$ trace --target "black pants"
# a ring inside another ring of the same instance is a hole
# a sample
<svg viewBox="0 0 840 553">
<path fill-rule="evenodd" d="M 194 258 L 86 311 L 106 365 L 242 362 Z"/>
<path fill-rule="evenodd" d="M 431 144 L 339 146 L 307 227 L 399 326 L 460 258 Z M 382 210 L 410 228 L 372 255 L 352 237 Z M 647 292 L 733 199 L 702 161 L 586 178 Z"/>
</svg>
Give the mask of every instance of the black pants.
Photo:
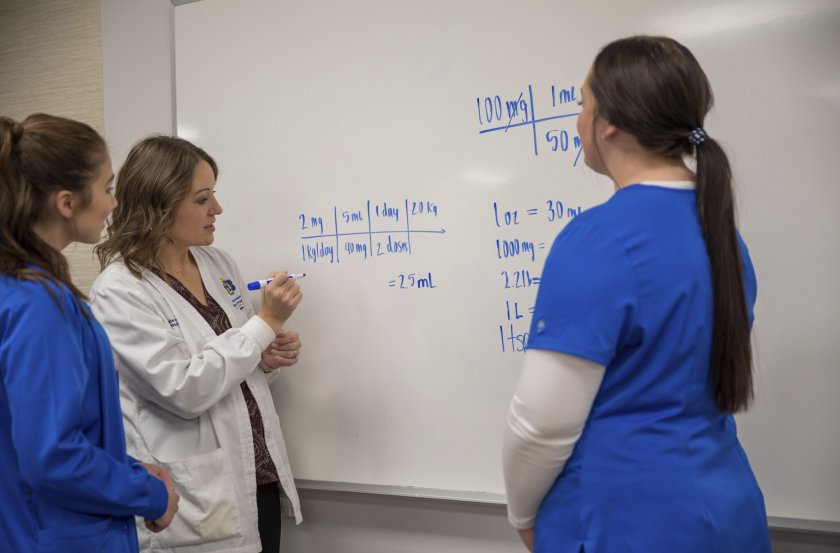
<svg viewBox="0 0 840 553">
<path fill-rule="evenodd" d="M 280 488 L 278 483 L 272 483 L 257 486 L 258 526 L 263 553 L 279 553 L 281 534 L 281 519 L 282 513 L 280 499 Z"/>
</svg>

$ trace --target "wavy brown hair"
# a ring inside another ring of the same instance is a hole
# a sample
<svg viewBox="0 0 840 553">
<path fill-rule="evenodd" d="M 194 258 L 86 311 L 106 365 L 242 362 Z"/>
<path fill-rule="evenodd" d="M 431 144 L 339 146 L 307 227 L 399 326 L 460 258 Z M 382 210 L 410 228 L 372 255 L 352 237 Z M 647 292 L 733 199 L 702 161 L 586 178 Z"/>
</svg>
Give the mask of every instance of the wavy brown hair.
<svg viewBox="0 0 840 553">
<path fill-rule="evenodd" d="M 92 128 L 81 122 L 45 114 L 32 114 L 21 123 L 4 116 L 0 118 L 0 222 L 0 272 L 24 280 L 65 285 L 79 301 L 86 300 L 86 296 L 72 283 L 66 258 L 34 232 L 32 225 L 42 219 L 50 197 L 53 193 L 66 190 L 77 194 L 81 201 L 78 207 L 85 208 L 91 200 L 90 187 L 107 155 L 106 141 Z M 55 297 L 53 289 L 46 288 Z"/>
<path fill-rule="evenodd" d="M 197 164 L 203 160 L 211 166 L 215 177 L 219 176 L 216 163 L 205 151 L 186 140 L 171 136 L 152 136 L 144 139 L 133 146 L 116 177 L 116 197 L 118 204 L 114 210 L 107 228 L 107 239 L 94 249 L 103 268 L 119 257 L 132 273 L 139 278 L 142 268 L 153 269 L 165 273 L 157 257 L 161 247 L 166 243 L 173 224 L 176 209 L 189 193 Z"/>
<path fill-rule="evenodd" d="M 720 411 L 733 413 L 747 409 L 753 397 L 752 357 L 748 316 L 743 278 L 742 259 L 737 236 L 730 164 L 721 146 L 710 137 L 695 148 L 687 139 L 694 128 L 703 127 L 705 117 L 713 105 L 713 93 L 709 82 L 698 61 L 686 47 L 674 40 L 666 37 L 636 36 L 613 42 L 603 48 L 594 61 L 590 78 L 590 87 L 595 99 L 595 112 L 613 125 L 632 135 L 649 151 L 676 159 L 692 154 L 696 155 L 696 198 L 700 221 L 711 266 L 714 320 L 710 362 L 710 373 L 716 404 Z"/>
</svg>

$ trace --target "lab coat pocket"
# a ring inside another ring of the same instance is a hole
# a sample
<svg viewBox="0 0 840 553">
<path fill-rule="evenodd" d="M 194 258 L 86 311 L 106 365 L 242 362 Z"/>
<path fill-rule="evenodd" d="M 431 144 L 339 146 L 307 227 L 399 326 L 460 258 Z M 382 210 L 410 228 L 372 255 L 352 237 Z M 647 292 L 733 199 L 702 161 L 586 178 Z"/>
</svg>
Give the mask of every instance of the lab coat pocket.
<svg viewBox="0 0 840 553">
<path fill-rule="evenodd" d="M 233 485 L 230 476 L 231 470 L 222 449 L 217 449 L 211 452 L 175 461 L 156 461 L 169 470 L 180 496 L 179 508 L 170 526 L 161 532 L 151 536 L 153 547 L 172 547 L 211 542 L 233 537 L 240 534 L 240 524 Z"/>
</svg>

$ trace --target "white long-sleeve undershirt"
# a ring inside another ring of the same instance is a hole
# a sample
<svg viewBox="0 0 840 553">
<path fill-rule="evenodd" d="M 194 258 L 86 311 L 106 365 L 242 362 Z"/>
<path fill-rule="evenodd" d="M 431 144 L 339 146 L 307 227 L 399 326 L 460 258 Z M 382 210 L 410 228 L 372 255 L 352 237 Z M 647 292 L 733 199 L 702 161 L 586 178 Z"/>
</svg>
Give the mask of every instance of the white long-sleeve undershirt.
<svg viewBox="0 0 840 553">
<path fill-rule="evenodd" d="M 521 376 L 511 404 L 503 444 L 503 467 L 508 506 L 508 519 L 515 528 L 526 529 L 534 526 L 538 509 L 544 497 L 562 470 L 582 432 L 604 375 L 605 367 L 591 361 L 559 352 L 544 350 L 528 350 L 525 355 Z"/>
</svg>

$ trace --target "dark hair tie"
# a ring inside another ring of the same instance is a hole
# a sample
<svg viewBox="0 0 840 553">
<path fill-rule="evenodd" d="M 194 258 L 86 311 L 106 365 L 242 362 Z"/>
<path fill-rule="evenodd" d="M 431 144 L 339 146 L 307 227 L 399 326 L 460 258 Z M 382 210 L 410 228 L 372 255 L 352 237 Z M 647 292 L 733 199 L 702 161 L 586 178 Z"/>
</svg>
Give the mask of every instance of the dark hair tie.
<svg viewBox="0 0 840 553">
<path fill-rule="evenodd" d="M 705 130 L 701 127 L 697 127 L 689 133 L 688 138 L 689 143 L 696 147 L 701 144 L 709 138 Z"/>
</svg>

